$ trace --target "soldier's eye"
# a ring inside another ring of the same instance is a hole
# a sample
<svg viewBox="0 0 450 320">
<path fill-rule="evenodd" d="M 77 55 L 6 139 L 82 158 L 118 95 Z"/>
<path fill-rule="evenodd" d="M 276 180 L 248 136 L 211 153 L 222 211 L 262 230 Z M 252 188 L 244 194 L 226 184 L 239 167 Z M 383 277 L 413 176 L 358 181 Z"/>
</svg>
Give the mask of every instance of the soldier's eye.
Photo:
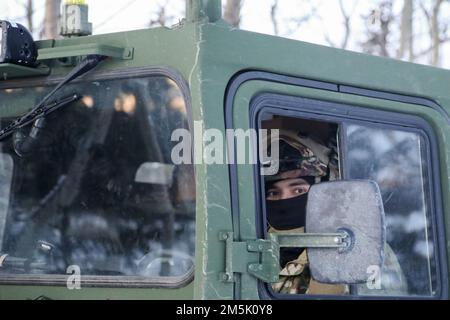
<svg viewBox="0 0 450 320">
<path fill-rule="evenodd" d="M 294 193 L 299 195 L 303 194 L 307 192 L 307 188 L 305 187 L 298 187 L 294 189 Z"/>
<path fill-rule="evenodd" d="M 268 200 L 275 198 L 279 195 L 279 192 L 275 190 L 269 190 L 266 195 L 267 199 L 270 199 Z"/>
</svg>

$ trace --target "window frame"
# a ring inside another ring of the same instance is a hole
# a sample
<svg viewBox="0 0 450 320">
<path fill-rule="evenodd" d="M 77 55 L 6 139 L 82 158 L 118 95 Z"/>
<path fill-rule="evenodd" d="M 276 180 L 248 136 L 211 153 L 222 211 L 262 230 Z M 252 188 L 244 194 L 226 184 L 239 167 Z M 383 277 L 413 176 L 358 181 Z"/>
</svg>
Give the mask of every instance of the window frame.
<svg viewBox="0 0 450 320">
<path fill-rule="evenodd" d="M 188 84 L 180 72 L 167 66 L 154 66 L 150 67 L 136 67 L 102 71 L 95 71 L 71 82 L 71 84 L 81 83 L 93 81 L 102 81 L 122 79 L 136 79 L 150 77 L 166 77 L 175 82 L 183 96 L 186 106 L 188 126 L 190 132 L 193 132 L 193 112 L 192 101 Z M 184 275 L 177 277 L 157 277 L 127 276 L 81 275 L 81 287 L 116 288 L 146 288 L 155 289 L 159 288 L 170 289 L 177 289 L 186 287 L 193 282 L 195 271 L 195 251 L 193 259 L 194 264 L 190 270 Z M 39 275 L 22 274 L 16 275 L 0 275 L 0 285 L 22 285 L 66 287 L 70 274 L 54 275 L 49 275 L 45 274 Z M 40 78 L 21 79 L 17 79 L 5 81 L 0 81 L 0 90 L 11 89 L 41 87 L 46 87 L 58 84 L 65 76 L 51 76 L 44 79 Z"/>
<path fill-rule="evenodd" d="M 434 248 L 434 257 L 436 268 L 436 294 L 432 296 L 344 296 L 322 295 L 300 295 L 278 294 L 269 289 L 267 284 L 258 281 L 258 290 L 261 297 L 268 299 L 287 299 L 292 300 L 326 298 L 359 300 L 384 299 L 444 299 L 448 298 L 447 254 L 445 250 L 445 231 L 443 227 L 442 193 L 440 185 L 439 163 L 437 152 L 438 148 L 434 132 L 430 125 L 423 119 L 416 116 L 381 110 L 376 110 L 356 105 L 346 104 L 293 96 L 263 92 L 254 96 L 250 103 L 250 128 L 259 129 L 262 114 L 266 111 L 273 114 L 334 123 L 341 127 L 351 123 L 368 126 L 371 128 L 398 129 L 419 134 L 425 142 L 424 150 L 427 162 L 425 170 L 429 174 L 426 193 L 429 197 L 427 204 L 429 205 L 430 225 L 433 234 Z M 257 238 L 266 238 L 267 231 L 265 227 L 265 203 L 262 196 L 264 188 L 259 172 L 259 167 L 255 165 L 254 178 L 256 193 L 256 204 Z M 340 144 L 341 167 L 344 171 L 340 174 L 345 178 L 347 174 L 346 158 L 343 152 L 346 145 L 346 140 L 341 129 L 339 136 Z"/>
</svg>

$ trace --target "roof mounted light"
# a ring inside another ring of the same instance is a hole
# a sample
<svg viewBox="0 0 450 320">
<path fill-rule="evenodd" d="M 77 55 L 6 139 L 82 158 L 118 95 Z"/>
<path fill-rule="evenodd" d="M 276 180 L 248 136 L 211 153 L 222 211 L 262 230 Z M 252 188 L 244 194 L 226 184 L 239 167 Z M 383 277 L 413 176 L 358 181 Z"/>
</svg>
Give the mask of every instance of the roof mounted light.
<svg viewBox="0 0 450 320">
<path fill-rule="evenodd" d="M 0 63 L 9 63 L 27 66 L 36 66 L 37 52 L 36 46 L 31 34 L 23 25 L 4 20 L 0 20 Z"/>
</svg>

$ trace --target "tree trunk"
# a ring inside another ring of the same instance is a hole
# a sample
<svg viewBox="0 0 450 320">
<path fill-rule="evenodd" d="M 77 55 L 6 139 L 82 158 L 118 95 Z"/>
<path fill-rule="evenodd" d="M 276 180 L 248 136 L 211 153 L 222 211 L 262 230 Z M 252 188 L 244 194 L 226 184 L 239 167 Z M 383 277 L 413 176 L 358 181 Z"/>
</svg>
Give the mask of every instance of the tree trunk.
<svg viewBox="0 0 450 320">
<path fill-rule="evenodd" d="M 238 28 L 240 24 L 240 19 L 241 3 L 242 5 L 241 0 L 227 0 L 225 7 L 224 15 L 224 19 L 234 27 Z"/>
<path fill-rule="evenodd" d="M 341 47 L 342 49 L 346 49 L 348 45 L 348 43 L 350 36 L 351 31 L 350 16 L 345 10 L 343 2 L 343 0 L 339 0 L 339 4 L 341 13 L 344 21 L 344 28 L 345 28 L 343 40 L 342 39 Z"/>
<path fill-rule="evenodd" d="M 274 31 L 274 35 L 279 35 L 279 30 L 277 16 L 278 4 L 278 0 L 275 0 L 271 7 L 271 11 L 270 14 L 273 27 Z"/>
<path fill-rule="evenodd" d="M 413 48 L 413 39 L 412 35 L 413 29 L 413 0 L 404 0 L 403 8 L 401 15 L 400 40 L 400 45 L 399 49 L 397 53 L 397 58 L 401 59 L 407 56 L 409 61 L 412 61 L 414 57 Z"/>
<path fill-rule="evenodd" d="M 440 47 L 441 43 L 439 23 L 439 16 L 441 5 L 443 1 L 444 0 L 435 0 L 435 2 L 433 8 L 431 19 L 431 42 L 432 49 L 431 64 L 435 66 L 439 66 L 440 64 Z"/>
<path fill-rule="evenodd" d="M 150 27 L 157 26 L 162 26 L 162 27 L 166 26 L 167 21 L 166 8 L 164 5 L 159 7 L 157 14 L 157 18 L 151 20 L 149 25 Z"/>
<path fill-rule="evenodd" d="M 46 0 L 45 5 L 44 27 L 42 35 L 44 39 L 50 39 L 57 38 L 59 34 L 58 26 L 59 24 L 60 14 L 61 0 Z"/>
<path fill-rule="evenodd" d="M 386 57 L 390 56 L 388 49 L 389 41 L 389 37 L 391 33 L 391 24 L 394 19 L 392 0 L 383 0 L 376 9 L 372 9 L 370 14 L 364 18 L 368 20 L 367 29 L 368 39 L 362 43 L 363 52 L 371 54 L 374 54 Z"/>
<path fill-rule="evenodd" d="M 30 33 L 33 33 L 33 15 L 34 11 L 33 6 L 33 0 L 27 0 L 26 7 L 26 12 L 27 26 Z"/>
<path fill-rule="evenodd" d="M 389 36 L 391 32 L 391 24 L 394 19 L 393 10 L 393 0 L 386 0 L 381 3 L 380 22 L 380 35 L 379 33 L 378 38 L 380 49 L 380 55 L 385 57 L 389 57 L 388 44 L 389 46 Z"/>
</svg>

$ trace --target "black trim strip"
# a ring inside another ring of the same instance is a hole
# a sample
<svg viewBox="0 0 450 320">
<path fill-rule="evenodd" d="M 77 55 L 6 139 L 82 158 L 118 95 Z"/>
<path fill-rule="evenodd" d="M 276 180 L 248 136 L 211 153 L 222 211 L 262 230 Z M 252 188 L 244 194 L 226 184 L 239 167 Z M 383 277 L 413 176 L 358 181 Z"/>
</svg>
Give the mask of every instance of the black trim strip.
<svg viewBox="0 0 450 320">
<path fill-rule="evenodd" d="M 269 113 L 273 114 L 334 123 L 341 125 L 354 123 L 366 126 L 381 128 L 397 129 L 418 134 L 425 139 L 427 148 L 427 157 L 426 170 L 429 174 L 430 182 L 426 194 L 429 199 L 427 203 L 430 207 L 427 213 L 431 215 L 429 219 L 433 233 L 433 243 L 436 244 L 435 249 L 434 261 L 437 269 L 436 278 L 437 291 L 435 296 L 408 296 L 404 297 L 396 296 L 336 296 L 316 295 L 312 296 L 300 295 L 287 295 L 273 294 L 266 284 L 259 282 L 259 291 L 261 296 L 266 299 L 275 298 L 291 299 L 295 300 L 302 299 L 328 298 L 351 299 L 357 300 L 364 299 L 431 299 L 448 298 L 447 253 L 445 249 L 445 231 L 443 227 L 443 215 L 440 182 L 439 165 L 437 154 L 438 148 L 433 130 L 425 120 L 415 116 L 380 110 L 369 110 L 365 108 L 351 105 L 327 102 L 313 99 L 275 94 L 264 93 L 256 96 L 251 102 L 250 112 L 251 118 L 251 127 L 258 130 L 262 112 L 267 110 Z M 264 185 L 261 181 L 259 167 L 254 165 L 254 182 L 256 186 L 256 204 L 257 237 L 267 237 L 267 233 L 264 227 L 265 216 L 264 201 L 262 201 L 262 195 L 264 191 Z"/>
<path fill-rule="evenodd" d="M 378 91 L 349 86 L 339 86 L 339 92 L 357 95 L 368 97 L 376 98 L 386 100 L 406 103 L 411 104 L 425 106 L 434 109 L 442 115 L 447 121 L 450 125 L 450 117 L 448 113 L 444 108 L 434 101 L 429 99 L 419 97 L 402 95 L 398 94 L 381 91 Z"/>
</svg>

